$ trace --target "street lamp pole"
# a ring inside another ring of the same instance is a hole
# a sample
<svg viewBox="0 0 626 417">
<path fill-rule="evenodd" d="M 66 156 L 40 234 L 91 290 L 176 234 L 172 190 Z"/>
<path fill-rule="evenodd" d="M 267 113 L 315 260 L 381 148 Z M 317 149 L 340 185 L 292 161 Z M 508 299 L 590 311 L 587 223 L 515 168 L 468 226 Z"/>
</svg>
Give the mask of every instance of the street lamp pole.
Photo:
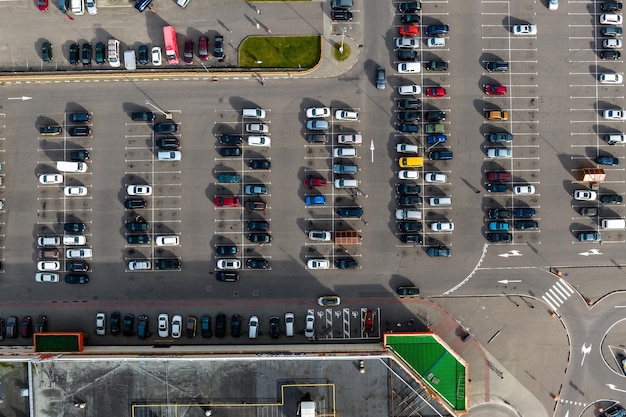
<svg viewBox="0 0 626 417">
<path fill-rule="evenodd" d="M 342 32 L 341 47 L 340 45 L 339 51 L 342 55 L 343 54 L 344 46 L 344 38 L 347 30 L 344 26 L 344 28 L 342 28 Z"/>
<path fill-rule="evenodd" d="M 166 112 L 148 100 L 147 101 L 146 99 L 145 104 L 150 106 L 157 110 L 159 112 L 163 114 L 167 120 L 171 120 L 173 116 L 172 117 L 172 113 L 170 113 Z"/>
</svg>

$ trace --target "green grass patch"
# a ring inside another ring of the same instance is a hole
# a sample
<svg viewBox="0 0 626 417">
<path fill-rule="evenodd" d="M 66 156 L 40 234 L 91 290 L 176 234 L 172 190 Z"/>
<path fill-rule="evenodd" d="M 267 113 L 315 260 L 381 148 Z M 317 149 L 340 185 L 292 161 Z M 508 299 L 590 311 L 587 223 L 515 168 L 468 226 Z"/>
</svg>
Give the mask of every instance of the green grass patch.
<svg viewBox="0 0 626 417">
<path fill-rule="evenodd" d="M 345 43 L 343 45 L 343 49 L 341 52 L 341 45 L 340 43 L 333 45 L 333 57 L 338 61 L 343 61 L 347 59 L 351 54 L 351 50 L 350 46 Z"/>
<path fill-rule="evenodd" d="M 321 51 L 321 37 L 317 36 L 271 36 L 252 36 L 245 39 L 240 46 L 239 51 L 239 66 L 243 68 L 297 68 L 306 69 L 311 68 L 319 62 Z"/>
</svg>

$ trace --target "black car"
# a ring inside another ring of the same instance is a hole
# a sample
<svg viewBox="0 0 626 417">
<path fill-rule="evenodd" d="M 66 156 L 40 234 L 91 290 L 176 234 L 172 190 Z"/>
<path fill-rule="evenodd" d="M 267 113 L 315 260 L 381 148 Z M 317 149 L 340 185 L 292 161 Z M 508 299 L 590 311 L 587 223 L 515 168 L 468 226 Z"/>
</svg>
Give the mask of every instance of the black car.
<svg viewBox="0 0 626 417">
<path fill-rule="evenodd" d="M 52 45 L 48 42 L 46 41 L 42 43 L 42 50 L 41 48 L 43 62 L 50 62 L 53 60 L 52 51 Z"/>
<path fill-rule="evenodd" d="M 429 122 L 437 122 L 445 120 L 446 117 L 445 112 L 441 111 L 429 111 L 425 113 L 425 120 Z"/>
<path fill-rule="evenodd" d="M 180 142 L 178 138 L 174 137 L 163 137 L 162 138 L 158 138 L 155 142 L 156 146 L 160 149 L 171 150 L 176 150 L 180 147 Z"/>
<path fill-rule="evenodd" d="M 398 9 L 400 13 L 415 13 L 421 10 L 421 2 L 417 1 L 413 1 L 415 2 L 403 2 L 398 4 Z"/>
<path fill-rule="evenodd" d="M 269 160 L 265 160 L 255 159 L 254 160 L 250 160 L 248 163 L 249 168 L 252 169 L 270 169 L 271 167 L 271 163 Z"/>
<path fill-rule="evenodd" d="M 511 242 L 512 240 L 512 234 L 503 232 L 499 232 L 501 233 L 488 233 L 487 235 L 487 239 L 491 242 L 495 243 L 500 242 Z"/>
<path fill-rule="evenodd" d="M 270 336 L 275 339 L 279 337 L 280 331 L 279 332 L 280 321 L 278 316 L 273 316 L 269 318 L 270 332 Z"/>
<path fill-rule="evenodd" d="M 105 61 L 105 47 L 103 43 L 101 42 L 97 42 L 95 48 L 94 59 L 96 63 L 100 65 L 104 63 Z"/>
<path fill-rule="evenodd" d="M 398 206 L 408 206 L 421 205 L 422 203 L 422 198 L 417 196 L 405 195 L 403 195 L 396 198 Z"/>
<path fill-rule="evenodd" d="M 513 215 L 517 218 L 529 218 L 534 217 L 536 213 L 535 209 L 531 208 L 517 208 L 519 209 L 515 209 Z"/>
<path fill-rule="evenodd" d="M 338 215 L 343 218 L 352 217 L 358 217 L 360 218 L 363 214 L 363 209 L 360 207 L 351 207 L 349 208 L 339 208 L 337 211 Z"/>
<path fill-rule="evenodd" d="M 401 22 L 407 24 L 419 25 L 420 23 L 420 15 L 416 14 L 405 14 L 401 16 Z"/>
<path fill-rule="evenodd" d="M 211 317 L 207 315 L 201 317 L 201 336 L 204 338 L 211 338 L 212 336 L 211 323 Z"/>
<path fill-rule="evenodd" d="M 425 66 L 425 69 L 429 71 L 447 71 L 448 69 L 448 63 L 444 61 L 432 60 L 427 62 Z"/>
<path fill-rule="evenodd" d="M 145 234 L 140 234 L 142 235 L 128 235 L 127 238 L 127 243 L 132 244 L 146 244 L 150 243 L 150 236 Z"/>
<path fill-rule="evenodd" d="M 621 204 L 623 200 L 622 196 L 614 194 L 610 194 L 608 195 L 604 195 L 600 196 L 600 201 L 604 204 Z"/>
<path fill-rule="evenodd" d="M 249 258 L 246 262 L 247 267 L 250 269 L 266 269 L 270 266 L 267 260 L 260 258 Z"/>
<path fill-rule="evenodd" d="M 88 262 L 84 261 L 67 261 L 66 264 L 66 269 L 67 271 L 76 272 L 86 272 L 89 270 L 89 266 Z"/>
<path fill-rule="evenodd" d="M 504 61 L 489 61 L 485 64 L 485 68 L 489 71 L 494 72 L 505 72 L 509 70 L 509 63 Z"/>
<path fill-rule="evenodd" d="M 500 193 L 508 191 L 507 190 L 507 185 L 503 183 L 487 183 L 486 186 L 487 191 L 490 192 Z"/>
<path fill-rule="evenodd" d="M 69 284 L 85 284 L 89 282 L 89 279 L 86 275 L 68 274 L 64 277 L 65 282 Z"/>
<path fill-rule="evenodd" d="M 409 243 L 422 244 L 423 240 L 421 235 L 417 234 L 406 234 L 400 236 L 400 240 L 404 243 Z"/>
<path fill-rule="evenodd" d="M 111 335 L 118 335 L 120 331 L 120 324 L 121 314 L 118 312 L 112 312 L 110 318 L 110 329 Z"/>
<path fill-rule="evenodd" d="M 604 36 L 615 37 L 622 36 L 623 31 L 621 27 L 613 26 L 606 26 L 602 28 L 601 33 Z"/>
<path fill-rule="evenodd" d="M 339 269 L 355 269 L 358 267 L 358 263 L 355 259 L 349 258 L 337 258 L 334 263 L 336 268 Z"/>
<path fill-rule="evenodd" d="M 271 235 L 267 233 L 249 233 L 247 236 L 248 240 L 253 243 L 258 243 L 263 244 L 270 243 L 271 241 Z"/>
<path fill-rule="evenodd" d="M 250 220 L 249 222 L 248 220 L 246 226 L 248 230 L 256 230 L 265 231 L 269 229 L 269 222 L 265 221 L 256 221 Z"/>
<path fill-rule="evenodd" d="M 237 246 L 231 245 L 219 245 L 215 247 L 216 256 L 217 255 L 223 256 L 228 255 L 233 255 L 237 254 L 238 251 Z"/>
<path fill-rule="evenodd" d="M 86 126 L 78 126 L 76 127 L 71 127 L 68 129 L 68 133 L 70 136 L 77 137 L 84 137 L 91 136 L 91 131 L 90 127 Z"/>
<path fill-rule="evenodd" d="M 604 50 L 599 52 L 599 56 L 601 59 L 614 60 L 620 59 L 621 55 L 622 54 L 618 51 L 612 50 Z"/>
<path fill-rule="evenodd" d="M 126 229 L 131 232 L 143 231 L 147 231 L 149 227 L 148 223 L 144 221 L 143 222 L 139 221 L 135 221 L 131 222 L 127 222 L 125 225 Z"/>
<path fill-rule="evenodd" d="M 240 337 L 241 335 L 242 319 L 240 315 L 238 314 L 234 314 L 231 318 L 231 335 L 234 337 Z"/>
<path fill-rule="evenodd" d="M 223 37 L 219 35 L 215 36 L 215 37 L 213 53 L 215 57 L 220 61 L 224 61 Z"/>
<path fill-rule="evenodd" d="M 225 314 L 220 313 L 216 316 L 215 335 L 216 337 L 220 338 L 224 338 L 226 335 L 226 321 L 227 319 Z"/>
<path fill-rule="evenodd" d="M 218 140 L 220 144 L 241 144 L 243 141 L 243 137 L 238 135 L 237 135 L 224 134 L 219 136 Z"/>
<path fill-rule="evenodd" d="M 137 0 L 134 7 L 137 11 L 142 12 L 151 5 L 151 4 L 153 0 Z"/>
<path fill-rule="evenodd" d="M 412 286 L 401 286 L 397 287 L 396 292 L 400 297 L 414 297 L 419 295 L 420 291 L 418 287 Z"/>
<path fill-rule="evenodd" d="M 440 36 L 447 35 L 449 32 L 449 26 L 447 25 L 428 25 L 425 29 L 425 35 L 430 36 Z"/>
<path fill-rule="evenodd" d="M 398 231 L 401 232 L 408 233 L 419 232 L 422 228 L 422 226 L 420 222 L 408 221 L 404 221 L 406 222 L 398 222 L 397 227 Z"/>
<path fill-rule="evenodd" d="M 351 21 L 353 18 L 353 14 L 349 10 L 343 9 L 332 9 L 331 12 L 331 19 L 337 21 Z"/>
<path fill-rule="evenodd" d="M 5 319 L 0 317 L 0 341 L 3 341 L 5 337 L 6 332 L 5 325 Z"/>
<path fill-rule="evenodd" d="M 82 44 L 81 53 L 81 61 L 83 66 L 87 66 L 91 65 L 92 55 L 92 48 L 91 44 L 87 43 Z"/>
<path fill-rule="evenodd" d="M 505 209 L 490 209 L 488 212 L 488 217 L 491 219 L 505 219 L 510 218 L 510 211 Z"/>
<path fill-rule="evenodd" d="M 233 156 L 240 156 L 242 155 L 241 148 L 235 147 L 231 147 L 233 148 L 221 148 L 219 151 L 221 155 L 222 156 L 226 157 Z"/>
<path fill-rule="evenodd" d="M 78 233 L 79 232 L 83 232 L 85 229 L 85 224 L 83 223 L 77 222 L 73 222 L 71 223 L 65 223 L 64 226 L 64 231 L 69 232 L 74 232 Z"/>
<path fill-rule="evenodd" d="M 227 282 L 237 282 L 239 279 L 239 273 L 235 271 L 217 271 L 215 274 L 216 278 L 218 281 Z"/>
<path fill-rule="evenodd" d="M 417 99 L 400 99 L 398 100 L 397 101 L 397 108 L 401 110 L 413 110 L 420 109 L 422 106 L 421 100 Z"/>
<path fill-rule="evenodd" d="M 69 58 L 70 64 L 74 65 L 78 64 L 79 58 L 79 45 L 75 43 L 74 43 L 70 45 L 69 50 Z"/>
<path fill-rule="evenodd" d="M 124 336 L 131 336 L 133 335 L 134 323 L 134 315 L 132 314 L 127 314 L 124 316 L 123 325 L 123 329 L 122 331 Z"/>
<path fill-rule="evenodd" d="M 579 209 L 579 213 L 584 216 L 591 217 L 597 216 L 598 212 L 598 208 L 596 207 L 582 207 Z"/>
<path fill-rule="evenodd" d="M 137 335 L 139 339 L 145 339 L 149 337 L 150 336 L 149 327 L 149 320 L 148 316 L 144 315 L 140 315 L 138 319 L 137 331 Z"/>
<path fill-rule="evenodd" d="M 418 60 L 419 56 L 417 52 L 412 50 L 400 50 L 398 51 L 397 52 L 397 59 L 400 61 L 414 61 Z"/>
<path fill-rule="evenodd" d="M 398 194 L 407 195 L 417 195 L 421 192 L 421 188 L 419 185 L 413 184 L 396 184 L 396 191 Z"/>
<path fill-rule="evenodd" d="M 54 136 L 58 135 L 62 133 L 62 127 L 58 125 L 49 125 L 45 126 L 40 126 L 39 129 L 40 134 L 46 136 Z"/>
<path fill-rule="evenodd" d="M 514 228 L 517 230 L 531 230 L 538 229 L 538 223 L 537 221 L 527 220 L 522 220 L 518 221 L 514 221 Z"/>
<path fill-rule="evenodd" d="M 413 124 L 400 123 L 396 125 L 396 130 L 401 133 L 418 133 L 419 131 L 419 125 Z"/>
<path fill-rule="evenodd" d="M 147 204 L 145 200 L 142 198 L 129 198 L 124 201 L 124 207 L 128 209 L 130 209 L 145 208 Z"/>
<path fill-rule="evenodd" d="M 90 159 L 90 155 L 88 151 L 86 150 L 77 150 L 79 151 L 74 151 L 70 152 L 70 160 L 72 161 L 83 162 Z"/>
<path fill-rule="evenodd" d="M 43 315 L 38 315 L 35 321 L 34 332 L 35 333 L 47 332 L 47 316 Z"/>
<path fill-rule="evenodd" d="M 197 324 L 197 318 L 194 316 L 188 316 L 186 320 L 186 327 L 185 332 L 187 337 L 190 338 L 195 338 L 196 334 Z"/>
<path fill-rule="evenodd" d="M 161 270 L 181 269 L 181 263 L 179 259 L 171 258 L 173 259 L 161 259 L 156 261 L 155 263 L 156 269 Z"/>
<path fill-rule="evenodd" d="M 153 128 L 154 132 L 159 133 L 174 133 L 178 132 L 178 126 L 176 123 L 170 122 L 165 122 L 161 123 L 156 123 Z"/>
<path fill-rule="evenodd" d="M 144 121 L 149 122 L 154 120 L 155 116 L 153 112 L 149 111 L 142 111 L 138 112 L 131 112 L 131 120 L 136 121 Z"/>
<path fill-rule="evenodd" d="M 421 119 L 421 114 L 420 112 L 408 111 L 401 111 L 396 114 L 396 117 L 398 121 L 403 122 L 409 122 L 420 121 Z"/>
<path fill-rule="evenodd" d="M 148 64 L 148 47 L 145 45 L 140 45 L 138 48 L 138 60 L 139 64 L 146 65 Z"/>
<path fill-rule="evenodd" d="M 621 11 L 623 6 L 621 2 L 611 1 L 606 1 L 601 4 L 600 7 L 602 11 Z"/>
</svg>

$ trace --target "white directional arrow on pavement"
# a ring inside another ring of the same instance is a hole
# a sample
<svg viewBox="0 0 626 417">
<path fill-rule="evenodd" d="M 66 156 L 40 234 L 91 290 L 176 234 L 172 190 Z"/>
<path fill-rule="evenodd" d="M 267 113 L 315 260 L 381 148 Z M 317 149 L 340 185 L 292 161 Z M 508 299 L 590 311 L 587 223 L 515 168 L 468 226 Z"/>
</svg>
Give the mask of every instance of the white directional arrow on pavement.
<svg viewBox="0 0 626 417">
<path fill-rule="evenodd" d="M 499 280 L 498 283 L 506 284 L 511 283 L 519 283 L 523 281 L 521 280 Z"/>
<path fill-rule="evenodd" d="M 8 100 L 22 100 L 20 101 L 30 100 L 33 98 L 31 97 L 26 96 L 22 96 L 20 97 L 8 97 Z"/>
<path fill-rule="evenodd" d="M 589 249 L 591 250 L 584 252 L 578 254 L 584 256 L 595 255 L 602 255 L 602 253 L 597 249 Z"/>
<path fill-rule="evenodd" d="M 626 390 L 621 389 L 617 388 L 614 384 L 606 384 L 610 389 L 621 392 L 625 392 L 626 394 Z"/>
<path fill-rule="evenodd" d="M 374 160 L 374 151 L 375 149 L 373 140 L 371 140 L 370 148 L 371 152 L 371 161 L 373 164 Z"/>
<path fill-rule="evenodd" d="M 498 255 L 498 256 L 503 257 L 522 256 L 523 256 L 523 254 L 516 250 L 512 250 L 508 252 L 503 254 Z"/>
<path fill-rule="evenodd" d="M 581 351 L 583 355 L 580 366 L 581 365 L 582 366 L 586 357 L 587 354 L 590 353 L 592 345 L 590 344 L 587 348 L 586 344 L 583 344 Z"/>
</svg>

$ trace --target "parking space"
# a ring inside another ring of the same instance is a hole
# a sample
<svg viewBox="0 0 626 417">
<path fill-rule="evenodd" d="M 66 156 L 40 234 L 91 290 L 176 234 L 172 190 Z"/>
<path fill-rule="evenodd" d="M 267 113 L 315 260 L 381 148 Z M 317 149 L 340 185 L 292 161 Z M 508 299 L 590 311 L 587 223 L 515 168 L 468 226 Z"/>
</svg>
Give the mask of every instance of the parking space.
<svg viewBox="0 0 626 417">
<path fill-rule="evenodd" d="M 365 307 L 355 308 L 342 308 L 337 307 L 316 310 L 310 308 L 307 313 L 315 315 L 315 334 L 317 339 L 376 339 L 380 338 L 383 330 L 381 328 L 380 309 L 369 309 Z"/>
</svg>

